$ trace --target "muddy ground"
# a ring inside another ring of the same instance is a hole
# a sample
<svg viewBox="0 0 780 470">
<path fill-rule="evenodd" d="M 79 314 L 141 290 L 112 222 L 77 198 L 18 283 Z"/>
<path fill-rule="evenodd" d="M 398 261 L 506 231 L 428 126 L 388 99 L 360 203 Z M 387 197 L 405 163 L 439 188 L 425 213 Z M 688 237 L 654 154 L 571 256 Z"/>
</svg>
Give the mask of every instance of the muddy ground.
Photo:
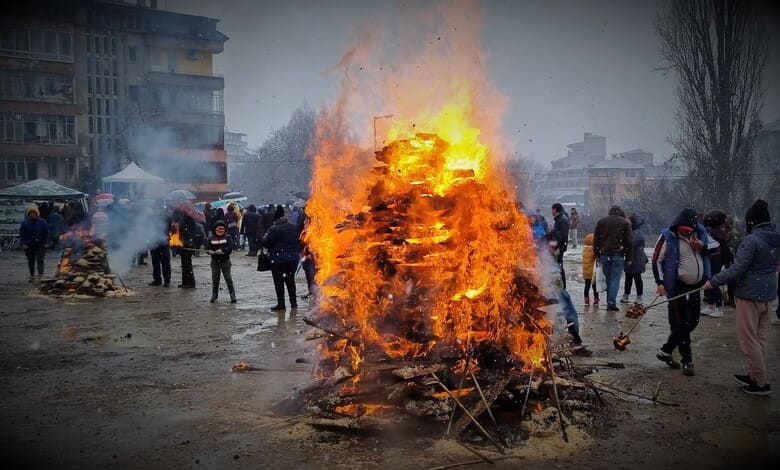
<svg viewBox="0 0 780 470">
<path fill-rule="evenodd" d="M 18 251 L 0 254 L 0 423 L 0 445 L 5 468 L 407 468 L 428 468 L 475 459 L 473 453 L 418 426 L 374 436 L 350 436 L 314 431 L 298 420 L 267 416 L 268 407 L 309 382 L 311 366 L 294 362 L 308 355 L 313 343 L 302 340 L 309 328 L 301 322 L 309 305 L 278 315 L 268 309 L 275 302 L 270 274 L 254 271 L 255 260 L 238 253 L 233 257 L 239 302 L 228 304 L 224 289 L 219 303 L 211 305 L 208 257 L 194 258 L 198 290 L 150 287 L 150 266 L 135 266 L 122 278 L 137 295 L 121 298 L 85 300 L 58 300 L 29 294 L 24 255 Z M 623 362 L 625 370 L 604 369 L 593 375 L 597 380 L 650 397 L 660 381 L 660 400 L 681 404 L 674 408 L 641 400 L 604 395 L 609 407 L 601 426 L 584 433 L 573 432 L 568 444 L 557 434 L 547 438 L 533 438 L 511 452 L 514 459 L 471 467 L 507 468 L 536 465 L 542 468 L 767 468 L 780 462 L 780 390 L 771 398 L 749 397 L 730 378 L 744 364 L 734 337 L 733 308 L 721 319 L 704 317 L 694 335 L 696 377 L 686 377 L 653 358 L 667 332 L 665 307 L 654 308 L 631 335 L 632 342 L 624 353 L 613 350 L 612 339 L 623 323 L 623 314 L 582 307 L 582 282 L 569 280 L 569 289 L 580 311 L 584 340 L 595 356 L 578 362 Z M 769 338 L 770 380 L 779 388 L 780 326 L 774 324 Z M 231 365 L 241 361 L 271 370 L 239 374 L 231 372 Z M 574 252 L 567 262 L 569 274 L 579 273 Z M 55 271 L 57 254 L 47 256 L 47 273 Z M 302 273 L 298 279 L 299 293 L 306 293 Z M 174 284 L 181 278 L 174 259 Z M 484 455 L 499 456 L 490 447 L 484 447 Z"/>
</svg>

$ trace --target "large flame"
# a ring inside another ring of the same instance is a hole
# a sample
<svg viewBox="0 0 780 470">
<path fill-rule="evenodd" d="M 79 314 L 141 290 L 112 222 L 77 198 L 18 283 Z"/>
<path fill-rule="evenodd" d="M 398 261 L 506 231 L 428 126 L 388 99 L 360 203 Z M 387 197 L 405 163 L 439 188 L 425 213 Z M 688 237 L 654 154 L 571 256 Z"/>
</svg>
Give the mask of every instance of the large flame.
<svg viewBox="0 0 780 470">
<path fill-rule="evenodd" d="M 487 148 L 479 142 L 479 130 L 469 126 L 464 110 L 453 105 L 444 109 L 428 128 L 434 133 L 418 133 L 390 144 L 375 156 L 378 162 L 370 172 L 360 176 L 364 189 L 353 196 L 352 207 L 333 207 L 341 186 L 328 187 L 331 177 L 327 163 L 340 155 L 320 155 L 323 166 L 315 165 L 312 198 L 306 208 L 313 218 L 305 239 L 317 254 L 320 267 L 317 278 L 322 287 L 321 315 L 339 317 L 345 330 L 357 330 L 360 348 L 341 340 L 328 352 L 348 359 L 356 371 L 366 348 L 374 346 L 390 357 L 422 357 L 442 348 L 466 349 L 484 343 L 503 349 L 524 368 L 540 366 L 546 340 L 536 326 L 545 326 L 544 316 L 535 314 L 535 308 L 518 289 L 517 278 L 519 270 L 532 271 L 536 254 L 527 222 L 490 165 Z M 538 324 L 521 320 L 532 313 Z M 396 126 L 390 134 L 403 135 Z"/>
</svg>

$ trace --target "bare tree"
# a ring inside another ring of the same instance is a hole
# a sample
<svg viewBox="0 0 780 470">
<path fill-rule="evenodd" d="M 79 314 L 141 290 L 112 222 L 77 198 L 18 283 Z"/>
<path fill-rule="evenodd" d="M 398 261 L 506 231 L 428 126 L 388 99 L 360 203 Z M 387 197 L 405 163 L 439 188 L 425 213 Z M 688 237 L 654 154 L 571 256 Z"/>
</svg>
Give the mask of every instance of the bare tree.
<svg viewBox="0 0 780 470">
<path fill-rule="evenodd" d="M 768 33 L 760 15 L 758 3 L 747 0 L 671 0 L 668 6 L 659 12 L 656 22 L 656 28 L 662 42 L 660 54 L 665 63 L 664 70 L 673 70 L 679 76 L 677 123 L 677 134 L 669 138 L 671 143 L 688 166 L 692 180 L 701 192 L 690 199 L 702 210 L 715 207 L 732 210 L 743 207 L 750 198 L 750 167 L 753 144 L 760 129 L 759 113 L 763 104 L 763 74 L 768 58 Z"/>
</svg>

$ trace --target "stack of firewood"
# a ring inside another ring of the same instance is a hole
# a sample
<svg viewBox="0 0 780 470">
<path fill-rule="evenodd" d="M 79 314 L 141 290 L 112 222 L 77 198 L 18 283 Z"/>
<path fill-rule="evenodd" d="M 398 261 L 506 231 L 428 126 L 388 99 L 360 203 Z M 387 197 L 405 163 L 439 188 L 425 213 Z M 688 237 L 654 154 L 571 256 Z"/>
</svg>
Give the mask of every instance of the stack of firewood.
<svg viewBox="0 0 780 470">
<path fill-rule="evenodd" d="M 94 241 L 88 239 L 80 241 L 85 249 L 82 256 L 75 260 L 71 259 L 79 252 L 69 245 L 64 248 L 56 278 L 41 280 L 38 288 L 41 293 L 54 296 L 61 295 L 75 294 L 95 297 L 107 297 L 128 294 L 128 290 L 122 286 L 115 284 L 118 277 L 110 272 L 107 253 L 100 240 Z"/>
</svg>

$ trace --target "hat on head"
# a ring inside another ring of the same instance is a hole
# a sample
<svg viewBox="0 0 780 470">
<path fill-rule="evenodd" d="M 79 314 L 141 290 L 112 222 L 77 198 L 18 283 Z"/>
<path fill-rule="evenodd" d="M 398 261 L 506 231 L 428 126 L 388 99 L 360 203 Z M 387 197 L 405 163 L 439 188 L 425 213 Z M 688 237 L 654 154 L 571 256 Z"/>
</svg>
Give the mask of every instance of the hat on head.
<svg viewBox="0 0 780 470">
<path fill-rule="evenodd" d="M 671 223 L 671 228 L 675 228 L 679 226 L 687 226 L 692 228 L 696 227 L 697 211 L 690 208 L 686 208 L 681 211 L 674 220 L 672 224 Z"/>
<path fill-rule="evenodd" d="M 36 207 L 31 207 L 27 209 L 26 214 L 28 217 L 30 213 L 35 213 L 36 216 L 40 216 L 40 213 L 38 208 Z"/>
<path fill-rule="evenodd" d="M 218 227 L 227 228 L 227 227 L 226 223 L 223 220 L 219 219 L 221 220 L 217 220 L 214 225 L 214 229 L 216 229 Z"/>
<path fill-rule="evenodd" d="M 747 211 L 745 217 L 746 230 L 749 234 L 755 226 L 763 223 L 767 223 L 771 221 L 771 217 L 769 212 L 768 203 L 761 199 L 757 199 Z"/>
</svg>

